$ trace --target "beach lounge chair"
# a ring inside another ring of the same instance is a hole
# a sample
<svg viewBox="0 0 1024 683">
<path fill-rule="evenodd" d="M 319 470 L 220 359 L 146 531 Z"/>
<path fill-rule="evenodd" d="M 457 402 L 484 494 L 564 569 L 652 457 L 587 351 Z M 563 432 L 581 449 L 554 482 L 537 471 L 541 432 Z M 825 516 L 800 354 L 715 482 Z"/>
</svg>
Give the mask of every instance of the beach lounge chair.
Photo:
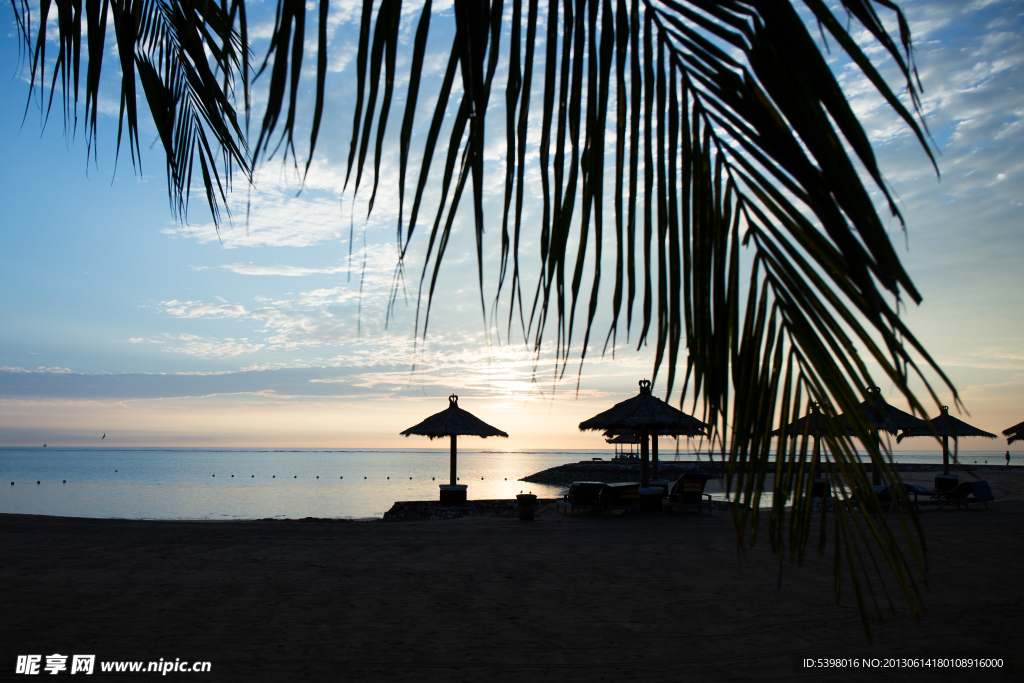
<svg viewBox="0 0 1024 683">
<path fill-rule="evenodd" d="M 921 504 L 937 504 L 939 500 L 935 491 L 919 484 L 914 484 L 903 482 L 902 485 L 910 503 L 915 509 L 920 509 Z M 885 486 L 877 488 L 876 495 L 884 510 L 891 506 L 893 502 L 893 497 Z"/>
<path fill-rule="evenodd" d="M 602 482 L 580 481 L 571 484 L 563 499 L 557 506 L 570 514 L 575 514 L 576 510 L 585 511 L 602 510 L 600 491 L 608 485 Z"/>
<path fill-rule="evenodd" d="M 987 510 L 987 503 L 995 500 L 987 481 L 968 481 L 961 483 L 951 490 L 936 493 L 940 505 L 944 503 L 955 504 L 958 508 L 962 505 L 968 508 L 971 503 L 982 503 Z"/>
<path fill-rule="evenodd" d="M 690 472 L 682 475 L 671 487 L 665 508 L 671 511 L 693 510 L 699 513 L 705 509 L 711 514 L 712 508 L 712 496 L 703 492 L 707 481 L 713 477 L 708 474 L 697 472 Z"/>
<path fill-rule="evenodd" d="M 640 503 L 639 484 L 631 482 L 627 483 L 607 483 L 600 491 L 599 497 L 603 511 L 610 513 L 615 510 L 630 511 L 640 511 Z"/>
</svg>

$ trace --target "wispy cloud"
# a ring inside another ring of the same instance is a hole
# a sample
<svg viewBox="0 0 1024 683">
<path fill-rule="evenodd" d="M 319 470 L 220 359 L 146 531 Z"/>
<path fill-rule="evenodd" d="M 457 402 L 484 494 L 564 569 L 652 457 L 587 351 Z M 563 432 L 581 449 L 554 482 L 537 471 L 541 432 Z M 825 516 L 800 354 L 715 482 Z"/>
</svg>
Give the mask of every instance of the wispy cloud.
<svg viewBox="0 0 1024 683">
<path fill-rule="evenodd" d="M 1015 340 L 987 340 L 976 348 L 964 350 L 958 353 L 944 356 L 940 360 L 945 365 L 955 365 L 998 370 L 1017 371 L 1024 370 L 1024 338 Z"/>
<path fill-rule="evenodd" d="M 248 313 L 242 305 L 222 303 L 218 304 L 207 303 L 200 301 L 183 301 L 172 300 L 159 302 L 164 307 L 164 311 L 171 316 L 183 318 L 236 318 L 244 316 Z"/>
<path fill-rule="evenodd" d="M 65 367 L 46 367 L 40 366 L 36 368 L 29 368 L 6 366 L 0 366 L 0 372 L 9 373 L 32 374 L 70 374 L 75 371 Z"/>
<path fill-rule="evenodd" d="M 559 377 L 557 364 L 549 353 L 538 359 L 531 351 L 519 346 L 487 346 L 480 338 L 453 334 L 439 334 L 416 345 L 407 337 L 349 343 L 343 352 L 332 356 L 249 364 L 234 371 L 185 371 L 170 373 L 83 373 L 64 368 L 59 372 L 0 367 L 0 398 L 22 399 L 99 400 L 167 399 L 221 396 L 260 396 L 266 399 L 319 399 L 392 401 L 399 398 L 427 399 L 447 396 L 451 393 L 506 405 L 523 405 L 549 402 L 555 394 L 583 401 L 621 397 L 633 393 L 637 379 L 648 375 L 650 354 L 637 354 L 614 361 L 598 358 L 586 366 L 581 391 L 576 391 L 577 375 L 571 370 Z M 170 334 L 151 339 L 136 339 L 136 343 L 158 343 L 162 351 L 202 358 L 235 358 L 259 350 L 259 344 L 246 339 L 219 339 Z"/>
<path fill-rule="evenodd" d="M 172 237 L 194 239 L 201 243 L 221 243 L 226 250 L 242 247 L 306 247 L 342 240 L 348 236 L 339 219 L 338 202 L 335 198 L 299 199 L 289 195 L 294 193 L 282 188 L 278 190 L 270 190 L 252 199 L 252 209 L 248 220 L 224 226 L 218 231 L 212 222 L 194 226 L 171 225 L 163 229 L 163 233 Z M 240 215 L 246 215 L 243 206 Z"/>
<path fill-rule="evenodd" d="M 224 358 L 250 354 L 260 350 L 267 345 L 262 342 L 252 342 L 246 338 L 222 338 L 204 337 L 192 334 L 172 334 L 166 333 L 160 337 L 152 338 L 134 337 L 129 339 L 129 343 L 142 344 L 161 344 L 165 352 L 182 354 L 204 358 Z M 181 374 L 195 374 L 186 372 Z"/>
<path fill-rule="evenodd" d="M 299 266 L 279 265 L 262 265 L 250 263 L 223 264 L 218 268 L 239 274 L 248 275 L 270 275 L 294 277 L 316 274 L 334 274 L 352 271 L 350 266 L 341 266 L 322 268 L 315 268 Z M 198 267 L 193 266 L 197 270 L 205 270 L 211 268 L 202 266 Z"/>
</svg>

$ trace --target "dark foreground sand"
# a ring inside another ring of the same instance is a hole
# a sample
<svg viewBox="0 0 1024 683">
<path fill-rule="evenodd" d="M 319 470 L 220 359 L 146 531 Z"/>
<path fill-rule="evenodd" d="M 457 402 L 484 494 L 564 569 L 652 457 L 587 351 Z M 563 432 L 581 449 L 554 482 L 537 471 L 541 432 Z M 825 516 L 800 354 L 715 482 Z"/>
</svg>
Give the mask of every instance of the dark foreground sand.
<svg viewBox="0 0 1024 683">
<path fill-rule="evenodd" d="M 802 569 L 786 565 L 781 588 L 776 588 L 776 563 L 763 541 L 739 558 L 731 516 L 719 511 L 713 516 L 568 518 L 546 511 L 530 524 L 508 517 L 408 523 L 307 521 L 263 522 L 157 522 L 0 515 L 0 680 L 65 680 L 69 675 L 15 676 L 16 654 L 96 654 L 98 660 L 210 660 L 210 674 L 169 674 L 167 678 L 218 681 L 358 681 L 427 680 L 463 681 L 1024 680 L 1024 609 L 1020 576 L 1024 563 L 1024 502 L 1008 501 L 983 509 L 930 511 L 920 514 L 929 540 L 930 577 L 927 614 L 916 620 L 903 607 L 874 625 L 875 645 L 867 644 L 848 581 L 840 605 L 834 604 L 831 559 L 813 556 Z M 1007 665 L 1001 671 L 956 669 L 803 671 L 793 667 L 796 657 L 919 658 L 1002 657 Z M 158 673 L 118 676 L 153 681 Z"/>
</svg>

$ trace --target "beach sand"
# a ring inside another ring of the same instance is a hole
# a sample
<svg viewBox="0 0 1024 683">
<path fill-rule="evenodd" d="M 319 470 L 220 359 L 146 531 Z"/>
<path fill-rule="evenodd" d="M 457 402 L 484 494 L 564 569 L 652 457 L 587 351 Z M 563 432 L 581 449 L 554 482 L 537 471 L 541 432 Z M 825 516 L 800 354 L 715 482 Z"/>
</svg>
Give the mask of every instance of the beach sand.
<svg viewBox="0 0 1024 683">
<path fill-rule="evenodd" d="M 169 678 L 218 681 L 417 681 L 950 680 L 1020 680 L 1023 606 L 1020 572 L 1024 551 L 1024 502 L 1018 498 L 967 510 L 929 510 L 919 515 L 927 536 L 930 566 L 925 615 L 915 620 L 894 593 L 895 614 L 884 608 L 882 624 L 873 618 L 874 645 L 867 642 L 848 577 L 838 606 L 834 603 L 832 557 L 812 554 L 801 568 L 785 563 L 781 587 L 776 587 L 778 565 L 764 537 L 739 554 L 731 515 L 565 517 L 544 509 L 532 524 L 501 516 L 398 523 L 315 520 L 228 522 L 135 521 L 0 515 L 0 680 L 26 680 L 13 672 L 18 654 L 95 654 L 98 660 L 209 660 L 211 673 L 168 674 Z M 1004 658 L 1004 669 L 808 670 L 795 668 L 795 658 Z M 1021 490 L 1020 475 L 991 473 L 993 491 Z M 127 677 L 153 681 L 155 673 Z"/>
</svg>

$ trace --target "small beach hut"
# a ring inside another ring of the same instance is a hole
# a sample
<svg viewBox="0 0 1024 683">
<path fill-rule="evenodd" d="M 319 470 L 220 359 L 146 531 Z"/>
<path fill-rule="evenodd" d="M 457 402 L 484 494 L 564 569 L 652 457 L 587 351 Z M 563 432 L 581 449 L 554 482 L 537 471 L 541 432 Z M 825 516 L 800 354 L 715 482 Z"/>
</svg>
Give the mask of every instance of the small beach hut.
<svg viewBox="0 0 1024 683">
<path fill-rule="evenodd" d="M 865 419 L 877 439 L 877 431 L 886 431 L 895 436 L 902 430 L 927 429 L 927 422 L 890 405 L 882 398 L 880 387 L 870 387 L 868 391 L 868 398 L 860 404 L 859 409 L 860 415 L 848 417 L 844 414 L 838 416 L 841 425 L 852 436 L 857 435 L 851 420 L 855 423 Z M 881 484 L 881 474 L 879 468 L 872 467 L 872 478 L 874 486 Z"/>
<path fill-rule="evenodd" d="M 483 438 L 494 436 L 507 438 L 508 434 L 486 423 L 458 406 L 458 395 L 451 394 L 448 408 L 427 418 L 418 424 L 400 433 L 404 436 L 418 435 L 427 437 L 432 440 L 436 438 L 450 437 L 450 486 L 457 486 L 457 436 L 477 436 Z"/>
<path fill-rule="evenodd" d="M 606 443 L 612 444 L 615 449 L 615 458 L 626 456 L 625 446 L 629 444 L 629 451 L 628 456 L 633 458 L 634 454 L 633 446 L 639 443 L 639 439 L 632 433 L 627 433 L 617 434 L 611 431 L 607 431 L 604 435 Z"/>
<path fill-rule="evenodd" d="M 639 384 L 639 394 L 579 424 L 580 431 L 612 431 L 618 433 L 634 433 L 640 442 L 641 466 L 641 488 L 647 488 L 650 482 L 648 436 L 654 433 L 689 434 L 704 433 L 708 426 L 699 420 L 671 406 L 664 401 L 652 395 L 651 381 L 641 380 Z"/>
<path fill-rule="evenodd" d="M 1002 434 L 1007 436 L 1007 444 L 1009 445 L 1019 440 L 1024 440 L 1024 421 L 1003 431 Z"/>
<path fill-rule="evenodd" d="M 924 428 L 910 429 L 903 430 L 897 437 L 897 442 L 901 442 L 904 438 L 915 437 L 941 436 L 943 451 L 943 475 L 949 475 L 949 455 L 948 440 L 951 436 L 956 442 L 960 437 L 979 437 L 996 439 L 996 435 L 976 428 L 948 414 L 948 406 L 941 406 L 941 415 L 930 419 Z M 931 425 L 930 429 L 927 424 Z"/>
<path fill-rule="evenodd" d="M 706 436 L 706 425 L 695 418 L 695 422 L 703 426 L 699 427 L 694 425 L 684 428 L 653 430 L 649 431 L 650 443 L 650 456 L 651 476 L 654 480 L 659 478 L 658 468 L 659 458 L 658 436 L 669 436 L 677 439 L 681 436 Z M 607 430 L 604 435 L 607 443 L 640 444 L 641 439 L 638 433 L 630 428 L 626 430 Z M 677 456 L 678 454 L 678 442 L 677 444 Z"/>
</svg>

